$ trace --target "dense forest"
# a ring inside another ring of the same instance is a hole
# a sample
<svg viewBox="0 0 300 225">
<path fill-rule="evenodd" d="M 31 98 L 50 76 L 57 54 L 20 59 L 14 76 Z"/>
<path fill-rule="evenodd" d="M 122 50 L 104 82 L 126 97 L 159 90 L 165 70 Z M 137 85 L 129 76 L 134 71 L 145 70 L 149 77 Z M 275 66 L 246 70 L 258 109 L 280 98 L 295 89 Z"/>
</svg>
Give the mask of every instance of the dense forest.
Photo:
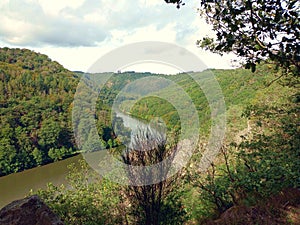
<svg viewBox="0 0 300 225">
<path fill-rule="evenodd" d="M 285 224 L 300 225 L 300 95 L 299 91 L 300 65 L 300 5 L 298 0 L 258 0 L 248 1 L 202 0 L 198 2 L 197 13 L 209 26 L 195 26 L 191 16 L 184 20 L 180 15 L 186 4 L 195 4 L 184 0 L 163 0 L 168 4 L 175 4 L 177 14 L 168 13 L 156 14 L 157 6 L 147 9 L 146 19 L 157 30 L 148 29 L 144 21 L 130 20 L 113 23 L 132 8 L 124 6 L 124 14 L 117 9 L 107 14 L 107 18 L 89 27 L 89 16 L 101 11 L 85 2 L 81 5 L 84 10 L 77 10 L 77 6 L 59 10 L 58 17 L 42 12 L 41 23 L 31 23 L 29 34 L 14 32 L 19 26 L 8 26 L 1 36 L 3 43 L 37 46 L 65 46 L 84 47 L 93 46 L 109 48 L 110 43 L 126 44 L 131 34 L 143 40 L 143 26 L 149 34 L 148 38 L 165 40 L 165 28 L 171 31 L 168 41 L 184 44 L 197 34 L 199 39 L 194 41 L 197 47 L 215 54 L 232 54 L 237 57 L 238 68 L 227 70 L 212 69 L 174 75 L 128 72 L 90 74 L 70 71 L 46 56 L 26 49 L 0 48 L 0 177 L 80 154 L 86 158 L 69 166 L 69 174 L 66 178 L 66 184 L 58 186 L 50 183 L 43 189 L 32 191 L 28 195 L 36 194 L 68 225 L 130 224 L 159 225 L 187 224 L 224 225 Z M 15 19 L 5 21 L 28 25 L 28 18 L 34 11 L 4 4 L 4 18 Z M 79 37 L 84 39 L 84 46 L 74 39 L 74 26 L 88 28 L 89 35 Z M 134 132 L 125 126 L 126 117 L 149 125 Z M 64 28 L 71 23 L 71 34 L 55 38 L 59 31 L 50 28 L 61 22 Z M 38 35 L 43 24 L 52 40 L 47 42 L 47 35 Z M 153 48 L 148 53 L 152 51 L 163 54 L 166 50 Z M 97 33 L 96 24 L 106 32 Z M 180 26 L 173 23 L 175 18 L 180 22 Z M 93 158 L 93 163 L 88 162 L 87 157 Z M 69 20 L 61 20 L 67 14 Z M 164 26 L 164 20 L 172 26 Z M 133 22 L 139 25 L 134 30 Z M 150 6 L 142 3 L 138 7 Z M 100 38 L 98 42 L 90 36 Z M 192 128 L 185 134 L 186 127 Z M 172 38 L 173 30 L 177 38 Z M 220 122 L 226 122 L 226 128 Z"/>
<path fill-rule="evenodd" d="M 0 119 L 1 126 L 0 137 L 0 176 L 30 168 L 57 160 L 72 154 L 76 151 L 73 140 L 72 134 L 70 113 L 73 97 L 78 80 L 78 75 L 69 71 L 62 67 L 59 63 L 51 61 L 47 56 L 23 49 L 18 49 L 0 48 Z"/>
<path fill-rule="evenodd" d="M 257 66 L 255 74 L 242 68 L 231 70 L 212 70 L 222 89 L 226 103 L 227 127 L 225 143 L 221 148 L 219 155 L 204 174 L 199 171 L 198 165 L 206 145 L 210 124 L 210 109 L 205 96 L 188 74 L 181 74 L 170 76 L 154 74 L 152 76 L 165 78 L 174 81 L 186 91 L 195 103 L 201 125 L 199 132 L 201 136 L 198 148 L 187 166 L 172 178 L 157 184 L 147 185 L 138 187 L 118 185 L 107 179 L 99 178 L 97 174 L 91 171 L 85 162 L 81 162 L 82 172 L 72 164 L 68 178 L 71 189 L 61 186 L 49 185 L 47 190 L 41 190 L 37 192 L 68 224 L 100 224 L 129 224 L 297 224 L 300 200 L 299 183 L 300 154 L 299 131 L 299 95 L 295 82 L 284 78 L 277 80 L 283 73 L 267 61 Z M 127 90 L 122 95 L 122 103 L 118 109 L 133 116 L 148 122 L 157 117 L 162 118 L 165 122 L 169 132 L 180 131 L 181 127 L 176 110 L 169 102 L 157 97 L 148 97 L 140 99 L 130 108 L 130 102 L 140 98 L 145 87 L 140 87 L 140 91 L 131 92 Z M 113 75 L 100 92 L 97 107 L 97 118 L 102 117 L 101 121 L 111 122 L 110 117 L 106 117 L 110 112 L 114 100 L 127 84 L 152 74 L 125 73 Z M 150 154 L 145 158 L 138 154 L 131 158 L 128 153 L 123 156 L 124 162 L 146 163 L 158 155 L 166 152 L 172 148 L 157 147 L 154 155 Z M 172 87 L 162 88 L 161 92 L 173 94 L 173 98 L 179 98 Z M 119 145 L 118 137 L 115 137 L 115 146 Z M 94 179 L 93 183 L 85 183 L 89 179 Z M 158 84 L 153 83 L 153 90 Z M 206 71 L 199 73 L 205 75 Z M 115 153 L 114 149 L 110 150 Z"/>
<path fill-rule="evenodd" d="M 23 49 L 16 49 L 2 48 L 0 52 L 0 79 L 1 129 L 0 172 L 1 176 L 58 160 L 62 159 L 78 151 L 74 141 L 71 117 L 73 99 L 76 87 L 82 74 L 69 71 L 56 62 L 51 61 L 47 56 Z M 97 103 L 96 115 L 98 132 L 102 140 L 104 148 L 118 146 L 118 141 L 111 124 L 111 108 L 115 98 L 126 84 L 145 77 L 154 76 L 172 80 L 182 87 L 190 96 L 199 112 L 199 118 L 204 131 L 208 129 L 210 114 L 208 104 L 205 97 L 194 81 L 186 74 L 170 76 L 146 73 L 126 73 L 114 74 L 100 92 Z M 264 81 L 264 76 L 254 78 L 249 72 L 214 71 L 222 87 L 227 87 L 230 83 L 230 88 L 224 88 L 227 106 L 246 104 L 254 95 Z M 150 121 L 153 117 L 161 117 L 167 124 L 168 128 L 176 132 L 180 130 L 179 118 L 174 107 L 161 99 L 150 98 L 142 98 L 131 110 L 131 115 Z M 127 96 L 125 103 L 119 108 L 123 111 L 127 102 L 142 96 Z M 83 151 L 93 151 L 92 147 L 86 147 Z M 171 88 L 164 91 L 172 94 Z M 247 83 L 254 83 L 250 89 Z M 164 107 L 155 107 L 162 104 Z"/>
<path fill-rule="evenodd" d="M 119 110 L 148 123 L 155 118 L 160 118 L 165 122 L 168 134 L 180 133 L 182 125 L 177 111 L 170 102 L 155 96 L 142 98 L 145 87 L 139 86 L 140 90 L 127 90 L 134 81 L 149 77 L 163 78 L 172 81 L 182 88 L 192 99 L 199 117 L 200 126 L 199 135 L 201 136 L 198 148 L 187 166 L 169 181 L 153 185 L 137 187 L 129 187 L 118 185 L 106 179 L 99 179 L 84 162 L 81 162 L 83 172 L 72 166 L 69 178 L 70 188 L 49 185 L 47 190 L 41 190 L 37 193 L 60 215 L 67 224 L 100 224 L 142 224 L 146 224 L 149 216 L 158 212 L 159 224 L 191 224 L 208 223 L 217 218 L 233 206 L 247 214 L 256 212 L 255 223 L 262 224 L 277 220 L 276 224 L 286 223 L 288 212 L 282 210 L 280 204 L 286 204 L 285 197 L 292 210 L 296 210 L 299 199 L 297 189 L 300 185 L 299 180 L 299 95 L 294 81 L 289 79 L 276 79 L 281 76 L 281 71 L 266 61 L 257 66 L 255 73 L 241 68 L 230 70 L 209 70 L 197 73 L 204 78 L 207 73 L 213 73 L 221 87 L 226 104 L 227 127 L 225 141 L 216 160 L 205 173 L 199 173 L 197 166 L 207 143 L 211 124 L 211 111 L 205 95 L 189 74 L 166 75 L 158 74 L 127 72 L 113 74 L 104 86 L 100 87 L 96 107 L 95 116 L 97 128 L 103 147 L 113 152 L 123 146 L 121 137 L 115 132 L 116 124 L 112 124 L 112 107 L 117 96 L 123 92 Z M 0 176 L 20 171 L 59 160 L 82 151 L 95 152 L 94 146 L 85 146 L 81 150 L 76 146 L 73 133 L 72 120 L 73 101 L 77 86 L 83 73 L 69 71 L 56 62 L 51 61 L 47 56 L 24 49 L 0 48 Z M 159 82 L 148 85 L 176 99 L 181 97 L 175 94 L 173 87 L 161 87 Z M 142 155 L 130 156 L 130 150 L 122 159 L 128 162 Z M 166 153 L 175 148 L 160 146 L 156 151 Z M 246 221 L 242 216 L 233 220 Z M 277 203 L 273 205 L 276 198 L 282 199 Z M 87 76 L 102 76 L 103 74 L 90 75 Z M 94 182 L 85 182 L 91 178 Z M 144 193 L 144 200 L 139 196 Z M 270 212 L 268 207 L 274 207 Z M 161 193 L 156 195 L 158 189 Z M 88 131 L 85 135 L 89 137 Z"/>
</svg>

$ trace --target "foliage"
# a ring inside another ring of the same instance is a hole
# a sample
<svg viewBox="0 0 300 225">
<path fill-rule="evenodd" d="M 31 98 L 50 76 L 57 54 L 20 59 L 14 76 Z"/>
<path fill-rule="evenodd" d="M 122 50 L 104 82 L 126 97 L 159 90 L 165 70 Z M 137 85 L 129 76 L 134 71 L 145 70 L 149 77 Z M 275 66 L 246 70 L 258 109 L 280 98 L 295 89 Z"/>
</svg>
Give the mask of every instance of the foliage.
<svg viewBox="0 0 300 225">
<path fill-rule="evenodd" d="M 245 127 L 245 122 L 240 122 L 240 114 L 242 113 L 242 109 L 254 98 L 258 90 L 265 87 L 266 83 L 273 79 L 272 68 L 264 64 L 258 67 L 254 78 L 251 72 L 243 69 L 229 70 L 212 70 L 211 72 L 214 74 L 222 89 L 226 104 L 227 109 L 230 110 L 234 108 L 237 110 L 235 113 L 236 120 L 231 124 L 227 124 L 234 127 L 232 129 Z M 142 119 L 148 122 L 156 118 L 160 118 L 165 121 L 168 132 L 173 133 L 179 132 L 181 127 L 179 116 L 175 108 L 165 100 L 157 97 L 148 97 L 137 101 L 133 107 L 130 110 L 131 115 Z M 177 74 L 179 75 L 163 76 L 165 79 L 169 79 L 182 87 L 184 91 L 188 94 L 196 108 L 197 109 L 201 126 L 199 131 L 202 137 L 207 136 L 210 130 L 210 124 L 211 114 L 209 105 L 205 96 L 198 84 L 187 74 Z M 174 95 L 175 91 L 171 88 L 166 88 L 161 90 L 162 93 L 167 93 L 164 95 L 172 95 L 173 100 L 178 102 L 181 96 Z M 209 71 L 204 71 L 196 75 L 200 77 Z M 191 109 L 187 108 L 187 113 Z M 231 113 L 229 116 L 233 116 Z"/>
<path fill-rule="evenodd" d="M 72 135 L 70 112 L 73 96 L 78 80 L 78 75 L 68 71 L 56 62 L 51 61 L 47 56 L 23 49 L 18 49 L 0 48 L 0 156 L 0 176 L 41 165 L 72 155 L 76 150 Z"/>
<path fill-rule="evenodd" d="M 132 192 L 135 187 L 128 186 L 121 186 L 111 182 L 104 178 L 100 178 L 98 174 L 90 169 L 84 160 L 80 160 L 78 165 L 73 164 L 69 166 L 70 171 L 67 179 L 68 185 L 56 186 L 50 183 L 45 191 L 41 189 L 36 192 L 32 192 L 29 194 L 37 194 L 56 214 L 60 216 L 67 225 L 88 224 L 88 225 L 99 224 L 182 224 L 186 219 L 181 202 L 181 196 L 180 191 L 172 191 L 168 193 L 164 192 L 159 203 L 160 207 L 159 214 L 149 215 L 145 216 L 142 207 L 148 204 L 149 206 L 153 203 L 150 198 L 143 201 L 137 197 L 136 193 Z M 158 216 L 160 223 L 150 220 L 149 216 L 154 217 Z M 144 186 L 142 187 L 147 189 L 151 186 Z M 158 196 L 159 192 L 153 192 Z M 156 184 L 157 187 L 162 184 Z"/>
<path fill-rule="evenodd" d="M 181 1 L 183 0 L 164 0 L 168 3 L 176 4 L 176 6 L 178 9 L 182 6 L 186 4 Z"/>
<path fill-rule="evenodd" d="M 168 175 L 171 169 L 173 159 L 176 153 L 176 147 L 167 148 L 165 137 L 163 135 L 153 131 L 149 128 L 138 132 L 133 141 L 131 147 L 126 149 L 122 156 L 123 162 L 133 167 L 126 169 L 129 180 L 132 185 L 125 187 L 124 192 L 125 196 L 128 200 L 130 202 L 132 215 L 136 224 L 156 225 L 161 224 L 182 224 L 186 218 L 186 212 L 183 210 L 181 196 L 178 188 L 180 184 L 180 173 L 168 178 Z M 158 165 L 158 163 L 160 167 L 156 169 L 148 169 L 147 166 Z M 170 161 L 166 159 L 170 157 Z M 144 166 L 141 168 L 137 167 L 139 166 Z"/>
<path fill-rule="evenodd" d="M 206 37 L 202 40 L 198 41 L 198 45 L 213 52 L 222 53 L 234 52 L 238 56 L 242 57 L 245 61 L 245 67 L 254 71 L 257 64 L 266 59 L 269 58 L 279 66 L 284 69 L 284 72 L 298 76 L 300 71 L 300 49 L 299 45 L 300 23 L 300 3 L 296 0 L 288 1 L 266 0 L 262 1 L 246 0 L 241 0 L 223 1 L 215 0 L 209 1 L 205 0 L 201 0 L 200 12 L 206 19 L 207 23 L 211 25 L 216 34 L 216 38 Z M 180 5 L 182 1 L 171 1 L 165 0 L 167 3 L 174 2 Z"/>
<path fill-rule="evenodd" d="M 300 194 L 300 190 L 295 188 L 290 188 L 282 190 L 280 193 L 271 196 L 266 199 L 263 199 L 253 206 L 247 206 L 243 205 L 235 206 L 231 208 L 222 214 L 220 218 L 216 220 L 209 220 L 203 224 L 210 225 L 236 225 L 241 224 L 245 225 L 262 224 L 272 224 L 276 225 L 289 224 L 294 225 L 299 224 L 299 212 Z"/>
<path fill-rule="evenodd" d="M 59 160 L 74 154 L 78 151 L 73 136 L 73 132 L 71 119 L 72 105 L 74 94 L 81 75 L 69 71 L 56 62 L 51 61 L 47 56 L 24 49 L 20 49 L 0 48 L 0 163 L 0 176 L 2 176 Z M 105 148 L 116 146 L 115 136 L 110 123 L 110 108 L 118 89 L 125 85 L 124 80 L 142 77 L 144 74 L 124 74 L 122 79 L 113 78 L 114 88 L 109 88 L 109 84 L 99 95 L 99 103 L 96 116 L 99 136 L 102 137 L 101 144 Z M 84 151 L 93 151 L 95 146 L 84 146 Z M 85 138 L 96 140 L 88 132 Z"/>
<path fill-rule="evenodd" d="M 124 214 L 123 210 L 125 210 L 121 204 L 120 187 L 105 179 L 100 179 L 98 174 L 92 172 L 83 159 L 80 163 L 80 167 L 74 164 L 69 166 L 70 172 L 68 178 L 68 186 L 56 186 L 50 183 L 46 190 L 40 190 L 36 192 L 54 212 L 58 214 L 67 225 L 71 225 L 84 224 L 88 225 L 111 224 L 122 224 Z"/>
<path fill-rule="evenodd" d="M 256 67 L 255 76 L 249 71 L 243 69 L 229 70 L 212 70 L 223 91 L 229 122 L 227 140 L 218 159 L 205 174 L 199 174 L 196 167 L 205 144 L 202 138 L 199 149 L 195 155 L 188 170 L 190 176 L 186 177 L 180 174 L 152 185 L 122 187 L 100 178 L 88 169 L 87 165 L 82 164 L 79 170 L 73 165 L 68 180 L 69 186 L 57 186 L 49 184 L 48 189 L 37 193 L 69 224 L 183 224 L 189 217 L 199 223 L 218 216 L 232 206 L 252 205 L 286 188 L 299 188 L 300 149 L 299 136 L 299 94 L 296 88 L 281 86 L 272 79 L 280 73 L 273 66 L 264 63 Z M 0 176 L 58 160 L 72 154 L 76 151 L 72 134 L 70 115 L 75 88 L 79 80 L 78 75 L 68 71 L 45 56 L 25 50 L 2 48 L 0 54 Z M 200 130 L 205 136 L 209 136 L 210 120 L 210 109 L 205 96 L 195 81 L 185 73 L 172 76 L 144 73 L 127 72 L 113 75 L 101 89 L 98 97 L 95 116 L 98 132 L 101 138 L 100 145 L 119 154 L 130 130 L 125 129 L 121 119 L 116 118 L 112 127 L 111 122 L 111 109 L 115 99 L 125 86 L 138 79 L 150 76 L 162 77 L 175 82 L 189 95 L 198 111 L 201 126 Z M 159 117 L 166 121 L 168 131 L 180 132 L 180 122 L 175 107 L 163 99 L 155 97 L 148 97 L 140 100 L 129 110 L 124 103 L 120 109 L 146 121 Z M 138 145 L 123 151 L 123 162 L 132 165 L 150 165 L 161 161 L 174 150 L 162 140 L 150 151 L 138 151 L 148 146 Z M 91 140 L 90 145 L 84 146 L 84 151 L 93 151 L 99 149 L 95 142 L 96 138 L 87 131 L 84 137 Z M 123 98 L 127 104 L 141 97 L 129 92 Z M 169 87 L 160 90 L 178 99 L 173 89 Z M 146 174 L 152 177 L 166 174 L 170 168 L 164 167 L 161 174 Z M 127 171 L 129 176 L 133 181 L 137 178 L 133 171 Z M 87 121 L 83 119 L 77 128 L 83 128 Z M 241 133 L 246 126 L 246 121 L 250 130 Z M 125 131 L 118 137 L 115 130 Z M 245 117 L 240 118 L 243 108 Z M 143 140 L 141 135 L 136 142 Z M 198 75 L 205 75 L 206 70 Z M 154 82 L 152 86 L 160 85 Z"/>
<path fill-rule="evenodd" d="M 219 215 L 234 205 L 239 206 L 246 206 L 258 204 L 261 201 L 267 199 L 272 195 L 277 194 L 282 190 L 289 188 L 300 188 L 299 171 L 300 146 L 299 137 L 300 133 L 299 126 L 299 104 L 285 92 L 287 88 L 283 88 L 277 101 L 267 102 L 260 97 L 256 103 L 247 107 L 244 114 L 251 122 L 251 130 L 244 134 L 240 143 L 233 143 L 227 146 L 224 146 L 222 150 L 223 156 L 218 163 L 212 165 L 205 176 L 198 175 L 197 171 L 191 173 L 190 180 L 199 191 L 201 196 L 201 200 L 215 212 L 211 217 Z M 289 95 L 297 90 L 288 89 Z M 202 221 L 208 217 L 204 216 L 198 221 Z"/>
</svg>

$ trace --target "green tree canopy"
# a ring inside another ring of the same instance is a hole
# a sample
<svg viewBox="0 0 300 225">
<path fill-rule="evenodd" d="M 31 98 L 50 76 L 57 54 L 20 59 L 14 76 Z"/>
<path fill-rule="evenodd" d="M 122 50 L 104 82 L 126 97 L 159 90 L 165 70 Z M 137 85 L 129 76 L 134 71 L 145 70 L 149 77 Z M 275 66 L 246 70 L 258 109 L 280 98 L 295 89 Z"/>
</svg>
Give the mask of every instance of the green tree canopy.
<svg viewBox="0 0 300 225">
<path fill-rule="evenodd" d="M 299 43 L 300 23 L 300 3 L 296 0 L 233 0 L 229 1 L 221 0 L 201 0 L 201 6 L 199 10 L 201 15 L 205 17 L 208 24 L 212 25 L 213 29 L 216 33 L 216 37 L 205 37 L 197 42 L 200 47 L 220 54 L 224 53 L 233 52 L 244 60 L 246 68 L 251 69 L 255 71 L 257 63 L 269 58 L 279 66 L 284 68 L 284 72 L 299 76 L 300 64 L 300 47 Z M 181 0 L 164 0 L 168 3 L 176 3 L 178 8 L 183 4 Z"/>
</svg>

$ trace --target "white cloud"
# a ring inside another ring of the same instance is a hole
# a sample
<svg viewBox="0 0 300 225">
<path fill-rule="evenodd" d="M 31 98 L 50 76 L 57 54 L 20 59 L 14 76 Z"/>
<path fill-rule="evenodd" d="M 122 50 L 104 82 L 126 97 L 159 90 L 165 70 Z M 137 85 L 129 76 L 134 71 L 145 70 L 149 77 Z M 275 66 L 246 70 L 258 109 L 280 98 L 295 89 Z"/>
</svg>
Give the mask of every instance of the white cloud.
<svg viewBox="0 0 300 225">
<path fill-rule="evenodd" d="M 68 7 L 71 8 L 77 8 L 81 6 L 84 2 L 86 0 L 50 0 L 52 1 L 46 0 L 38 0 L 37 4 L 39 4 L 42 8 L 46 15 L 57 15 L 63 9 Z"/>
<path fill-rule="evenodd" d="M 0 20 L 5 22 L 3 26 L 0 27 L 0 36 L 1 40 L 10 44 L 16 44 L 20 46 L 40 46 L 44 45 L 61 46 L 91 46 L 106 39 L 108 37 L 108 33 L 104 29 L 99 29 L 96 24 L 86 22 L 79 17 L 71 16 L 60 11 L 59 15 L 47 15 L 41 6 L 35 1 L 11 0 L 6 5 L 2 5 L 0 9 L 1 11 Z"/>
<path fill-rule="evenodd" d="M 0 29 L 0 44 L 8 46 L 25 47 L 30 48 L 42 53 L 47 54 L 53 59 L 61 63 L 66 67 L 72 70 L 81 70 L 86 71 L 92 63 L 105 53 L 113 49 L 133 42 L 150 41 L 161 41 L 174 43 L 186 48 L 198 55 L 205 60 L 209 67 L 216 67 L 222 65 L 218 56 L 202 51 L 195 46 L 196 40 L 208 34 L 213 34 L 210 27 L 206 25 L 196 12 L 198 1 L 190 2 L 179 10 L 173 5 L 168 5 L 162 0 L 120 0 L 116 1 L 104 0 L 1 0 L 0 5 L 0 18 L 1 22 Z"/>
<path fill-rule="evenodd" d="M 112 37 L 111 32 L 115 30 L 123 30 L 131 32 L 133 30 L 146 27 L 152 25 L 158 29 L 162 29 L 174 23 L 178 33 L 177 38 L 180 42 L 184 35 L 188 35 L 186 31 L 190 31 L 189 23 L 193 20 L 194 14 L 186 10 L 178 11 L 177 9 L 166 4 L 161 0 L 150 4 L 149 1 L 142 0 L 138 1 L 118 0 L 118 2 L 107 0 L 77 0 L 73 1 L 69 0 L 62 1 L 30 0 L 6 0 L 0 7 L 1 12 L 0 20 L 6 22 L 0 29 L 0 36 L 2 41 L 12 44 L 17 44 L 21 46 L 40 45 L 67 46 L 92 46 L 107 39 Z"/>
</svg>

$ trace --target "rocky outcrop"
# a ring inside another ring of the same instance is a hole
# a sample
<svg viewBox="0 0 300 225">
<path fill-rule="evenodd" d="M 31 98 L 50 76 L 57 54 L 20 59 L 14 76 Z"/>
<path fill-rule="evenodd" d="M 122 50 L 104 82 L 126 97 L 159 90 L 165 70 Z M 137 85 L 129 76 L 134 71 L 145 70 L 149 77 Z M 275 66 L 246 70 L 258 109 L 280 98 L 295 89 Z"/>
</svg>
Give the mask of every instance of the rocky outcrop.
<svg viewBox="0 0 300 225">
<path fill-rule="evenodd" d="M 21 200 L 17 200 L 9 204 L 0 210 L 0 224 L 3 225 L 64 225 L 64 224 L 57 215 L 55 215 L 47 205 L 43 202 L 41 200 L 38 196 L 34 195 Z"/>
<path fill-rule="evenodd" d="M 224 225 L 241 224 L 246 225 L 261 224 L 276 225 L 291 224 L 300 225 L 300 190 L 296 188 L 287 188 L 276 194 L 260 202 L 256 205 L 252 206 L 238 205 L 232 207 L 227 210 L 221 215 L 219 219 L 213 221 L 209 221 L 202 224 L 209 225 Z"/>
</svg>

